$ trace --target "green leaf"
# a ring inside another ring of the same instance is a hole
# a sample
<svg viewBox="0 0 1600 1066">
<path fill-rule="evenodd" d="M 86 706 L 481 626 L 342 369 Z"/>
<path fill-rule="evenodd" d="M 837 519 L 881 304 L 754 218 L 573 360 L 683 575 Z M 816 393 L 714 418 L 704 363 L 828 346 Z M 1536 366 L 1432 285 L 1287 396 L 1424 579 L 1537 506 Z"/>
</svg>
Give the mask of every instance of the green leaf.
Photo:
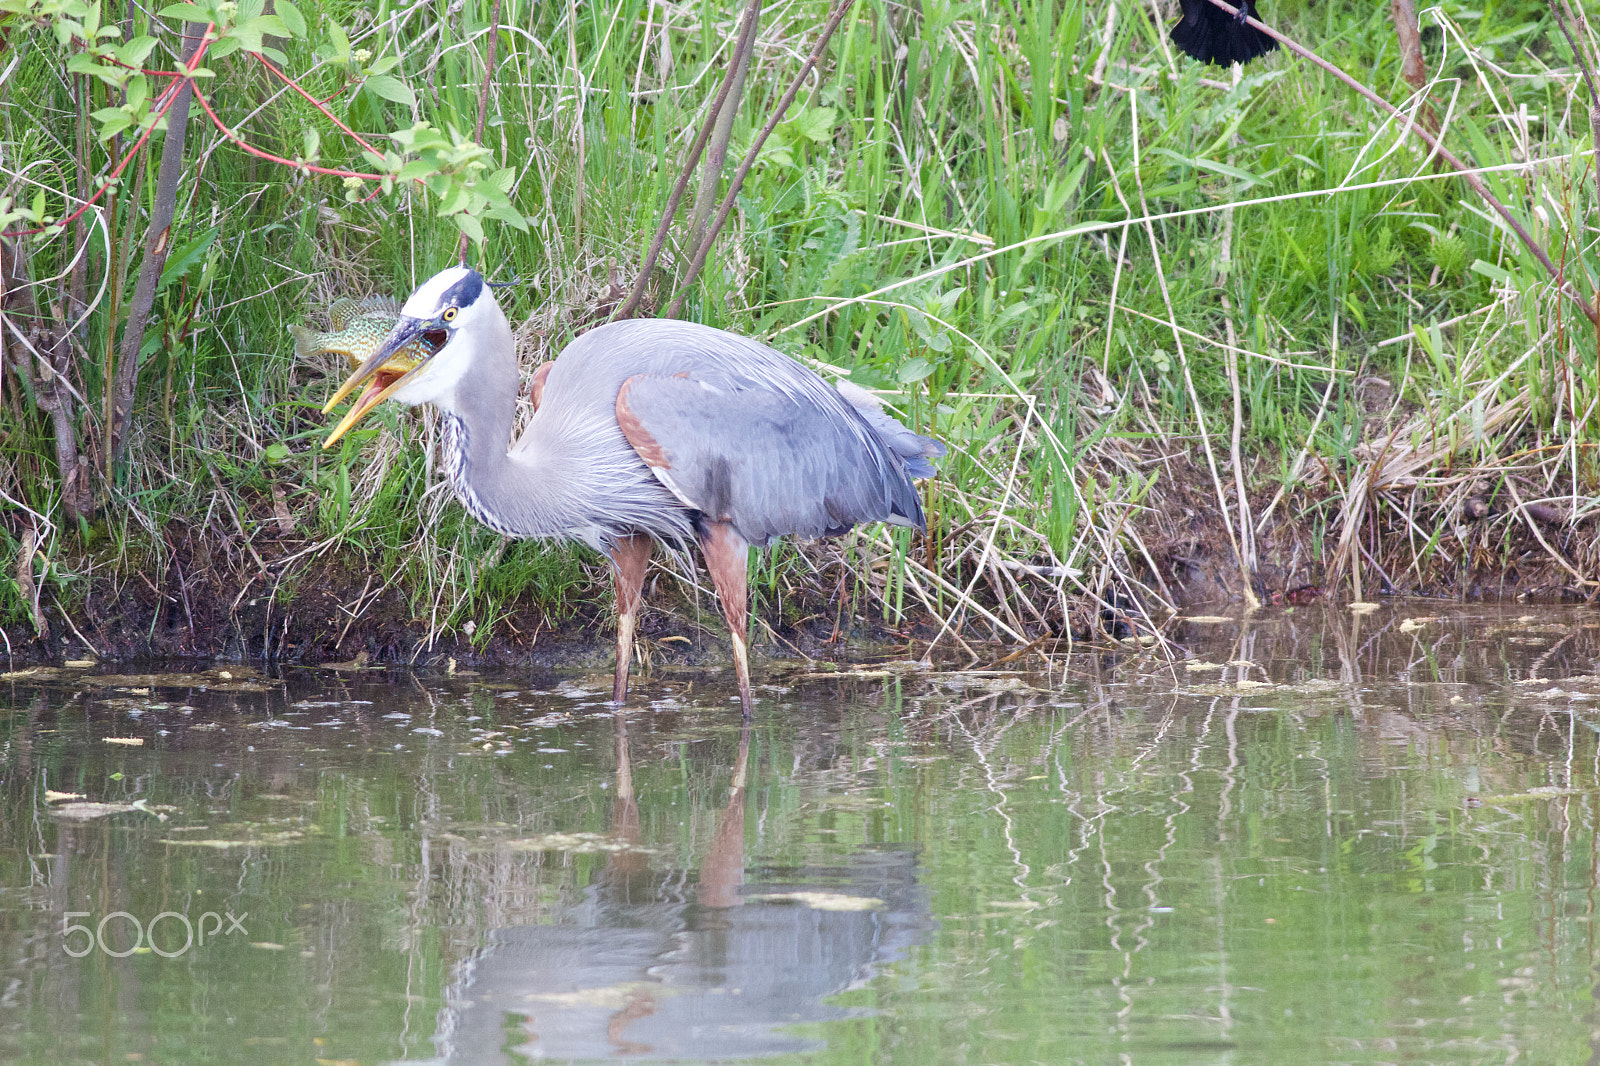
<svg viewBox="0 0 1600 1066">
<path fill-rule="evenodd" d="M 415 107 L 415 97 L 411 90 L 399 79 L 386 75 L 378 75 L 367 78 L 363 88 L 383 98 L 410 107 Z"/>
<path fill-rule="evenodd" d="M 335 21 L 328 20 L 326 24 L 331 48 L 330 61 L 342 65 L 350 63 L 351 49 L 348 35 L 341 25 Z"/>
<path fill-rule="evenodd" d="M 957 286 L 936 295 L 925 303 L 929 310 L 941 317 L 948 318 L 953 311 L 957 303 L 964 294 L 966 290 L 964 286 Z"/>
<path fill-rule="evenodd" d="M 461 213 L 454 216 L 454 221 L 459 230 L 475 243 L 481 246 L 485 239 L 484 231 L 481 222 L 470 214 Z"/>
<path fill-rule="evenodd" d="M 27 216 L 27 212 L 16 210 L 13 206 L 13 200 L 8 197 L 0 197 L 0 230 L 8 229 L 13 223 L 21 220 Z"/>
<path fill-rule="evenodd" d="M 133 120 L 126 112 L 119 109 L 104 109 L 94 115 L 102 125 L 96 137 L 101 143 L 105 143 L 118 134 L 133 125 Z M 108 116 L 100 119 L 101 115 Z"/>
<path fill-rule="evenodd" d="M 896 380 L 903 385 L 920 381 L 932 374 L 935 367 L 926 358 L 918 356 L 911 359 L 901 365 L 896 374 Z"/>
<path fill-rule="evenodd" d="M 308 25 L 303 15 L 295 5 L 289 0 L 278 0 L 276 11 L 290 35 L 297 39 L 305 39 L 308 34 Z"/>
<path fill-rule="evenodd" d="M 136 37 L 122 45 L 116 49 L 118 59 L 127 64 L 134 67 L 140 67 L 159 42 L 155 37 L 145 35 Z"/>
<path fill-rule="evenodd" d="M 230 35 L 222 38 L 211 45 L 207 52 L 207 59 L 215 59 L 225 57 L 240 50 L 241 42 L 238 37 Z"/>
<path fill-rule="evenodd" d="M 1471 265 L 1470 270 L 1486 277 L 1493 281 L 1503 285 L 1513 285 L 1513 278 L 1512 274 L 1500 267 L 1478 258 Z"/>
<path fill-rule="evenodd" d="M 70 57 L 66 65 L 68 72 L 96 77 L 115 88 L 122 88 L 130 74 L 124 69 L 100 63 L 87 53 L 79 52 Z"/>
<path fill-rule="evenodd" d="M 833 107 L 806 107 L 786 124 L 790 133 L 810 140 L 819 144 L 830 140 L 837 113 Z"/>
<path fill-rule="evenodd" d="M 470 191 L 466 187 L 457 186 L 448 192 L 438 210 L 439 214 L 447 216 L 466 211 L 471 204 L 472 197 Z"/>
<path fill-rule="evenodd" d="M 214 226 L 201 234 L 192 241 L 173 250 L 169 255 L 158 282 L 157 291 L 161 291 L 188 272 L 196 263 L 202 260 L 220 232 L 221 226 Z"/>
<path fill-rule="evenodd" d="M 33 218 L 36 223 L 42 223 L 46 210 L 47 204 L 45 190 L 41 188 L 36 191 L 32 204 L 32 210 Z"/>
<path fill-rule="evenodd" d="M 211 51 L 211 55 L 216 56 L 218 47 L 231 43 L 237 48 L 251 53 L 260 52 L 262 45 L 263 31 L 257 26 L 248 24 L 233 28 Z"/>
<path fill-rule="evenodd" d="M 124 108 L 131 114 L 141 112 L 149 101 L 149 87 L 147 78 L 142 75 L 137 75 L 129 79 L 127 86 L 127 96 Z"/>
<path fill-rule="evenodd" d="M 520 232 L 528 232 L 530 228 L 530 223 L 521 213 L 511 206 L 493 206 L 485 213 L 486 217 L 507 223 Z"/>
<path fill-rule="evenodd" d="M 303 146 L 302 159 L 309 161 L 314 161 L 318 158 L 320 147 L 320 133 L 315 126 L 307 126 L 303 133 Z"/>
<path fill-rule="evenodd" d="M 759 157 L 761 162 L 784 168 L 792 168 L 796 165 L 794 157 L 787 146 L 781 144 L 774 140 L 769 140 L 762 150 Z"/>
<path fill-rule="evenodd" d="M 264 35 L 282 37 L 289 37 L 289 31 L 282 19 L 274 15 L 264 15 L 251 19 L 245 26 Z"/>
<path fill-rule="evenodd" d="M 399 56 L 384 56 L 367 66 L 366 71 L 369 75 L 379 75 L 386 74 L 397 66 L 400 61 Z"/>
<path fill-rule="evenodd" d="M 473 192 L 491 204 L 503 207 L 511 207 L 511 201 L 505 192 L 492 179 L 486 180 L 481 180 L 473 184 Z"/>
<path fill-rule="evenodd" d="M 1223 175 L 1253 185 L 1262 183 L 1263 179 L 1243 169 L 1208 158 L 1184 156 L 1168 149 L 1158 147 L 1151 149 L 1152 154 L 1158 154 L 1185 165 Z"/>
</svg>

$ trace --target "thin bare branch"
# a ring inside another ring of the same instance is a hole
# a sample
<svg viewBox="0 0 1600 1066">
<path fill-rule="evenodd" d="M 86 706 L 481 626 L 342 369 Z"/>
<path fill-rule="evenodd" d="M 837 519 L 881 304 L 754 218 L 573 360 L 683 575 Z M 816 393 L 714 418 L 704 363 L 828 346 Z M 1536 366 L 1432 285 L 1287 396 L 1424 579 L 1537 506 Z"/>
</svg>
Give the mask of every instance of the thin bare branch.
<svg viewBox="0 0 1600 1066">
<path fill-rule="evenodd" d="M 180 179 L 183 172 L 185 137 L 193 84 L 187 77 L 179 83 L 167 116 L 167 127 L 141 269 L 128 310 L 128 317 L 119 351 L 113 388 L 109 398 L 111 416 L 107 427 L 105 471 L 108 475 L 124 455 L 144 333 L 156 296 L 157 287 L 170 247 Z M 185 27 L 182 59 L 186 66 L 202 45 L 208 25 L 190 21 Z"/>
<path fill-rule="evenodd" d="M 1475 170 L 1444 146 L 1429 130 L 1410 120 L 1396 107 L 1340 68 L 1278 31 L 1250 16 L 1247 24 L 1269 35 L 1289 50 L 1315 64 L 1341 81 L 1371 103 L 1390 115 L 1406 120 L 1406 128 L 1420 139 L 1440 158 L 1446 161 L 1503 220 L 1530 253 L 1538 260 L 1565 295 L 1574 302 L 1590 321 L 1600 327 L 1600 314 L 1590 302 L 1575 289 L 1562 270 L 1553 263 L 1542 246 L 1538 244 L 1504 204 L 1490 191 Z M 1209 0 L 1212 4 L 1237 17 L 1241 12 L 1224 0 Z"/>
<path fill-rule="evenodd" d="M 825 25 L 813 50 L 772 112 L 766 124 L 753 142 L 730 183 L 717 215 L 697 249 L 686 276 L 667 313 L 667 317 L 676 317 L 681 310 L 688 290 L 692 286 L 727 218 L 745 179 L 766 140 L 781 120 L 806 79 L 824 53 L 832 35 L 852 5 L 854 0 L 841 0 Z"/>
<path fill-rule="evenodd" d="M 718 112 L 701 168 L 701 177 L 683 242 L 685 247 L 697 247 L 704 238 L 705 226 L 711 212 L 726 160 L 733 127 L 742 98 L 744 85 L 754 52 L 755 32 L 746 37 L 742 36 L 730 64 L 731 87 Z M 752 27 L 758 27 L 759 10 L 755 10 Z"/>
<path fill-rule="evenodd" d="M 733 72 L 731 66 L 729 74 L 724 78 L 698 135 L 686 154 L 684 165 L 670 195 L 651 245 L 644 259 L 628 297 L 613 315 L 613 320 L 629 318 L 636 312 L 689 182 L 733 85 Z M 761 0 L 748 0 L 744 14 L 736 50 L 747 49 L 753 46 L 756 23 L 761 7 Z"/>
</svg>

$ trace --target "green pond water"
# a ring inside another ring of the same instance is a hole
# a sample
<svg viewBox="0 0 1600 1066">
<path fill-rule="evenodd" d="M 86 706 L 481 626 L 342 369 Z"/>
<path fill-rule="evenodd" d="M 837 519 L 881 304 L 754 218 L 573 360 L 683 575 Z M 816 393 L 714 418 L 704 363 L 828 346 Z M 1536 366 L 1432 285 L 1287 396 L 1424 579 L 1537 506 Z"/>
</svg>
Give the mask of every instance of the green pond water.
<svg viewBox="0 0 1600 1066">
<path fill-rule="evenodd" d="M 499 1063 L 587 1061 L 833 1063 L 1587 1063 L 1600 1049 L 1600 956 L 1595 935 L 1600 829 L 1600 612 L 1538 608 L 1460 610 L 1410 602 L 1363 613 L 1317 608 L 1174 625 L 1174 661 L 1130 651 L 1084 650 L 1033 673 L 888 665 L 833 678 L 804 664 L 768 665 L 748 729 L 723 677 L 667 674 L 642 682 L 621 714 L 606 702 L 608 679 L 591 675 L 298 671 L 269 676 L 238 665 L 192 664 L 148 674 L 85 667 L 9 673 L 0 687 L 0 1061 L 11 1063 Z"/>
</svg>

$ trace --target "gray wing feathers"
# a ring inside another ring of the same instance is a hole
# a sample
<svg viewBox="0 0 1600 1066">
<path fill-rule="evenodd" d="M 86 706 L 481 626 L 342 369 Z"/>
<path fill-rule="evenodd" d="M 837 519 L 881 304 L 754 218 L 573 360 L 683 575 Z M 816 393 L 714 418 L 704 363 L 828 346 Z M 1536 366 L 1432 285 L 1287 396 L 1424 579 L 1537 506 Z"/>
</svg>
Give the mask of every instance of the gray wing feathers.
<svg viewBox="0 0 1600 1066">
<path fill-rule="evenodd" d="M 923 510 L 912 479 L 935 473 L 928 459 L 945 453 L 943 445 L 910 431 L 887 415 L 868 392 L 845 382 L 836 390 L 811 370 L 757 341 L 698 324 L 668 320 L 636 319 L 607 324 L 582 334 L 565 349 L 548 375 L 536 422 L 550 410 L 614 408 L 619 392 L 628 381 L 625 404 L 667 456 L 667 466 L 651 465 L 658 479 L 685 504 L 714 517 L 727 517 L 747 540 L 759 545 L 788 533 L 810 537 L 839 534 L 862 522 L 881 521 L 923 527 Z"/>
<path fill-rule="evenodd" d="M 854 406 L 836 397 L 826 406 L 766 389 L 725 390 L 709 383 L 682 377 L 638 376 L 631 379 L 625 396 L 628 409 L 665 455 L 666 464 L 653 467 L 658 478 L 683 501 L 714 519 L 730 521 L 747 540 L 760 546 L 786 534 L 813 537 L 841 534 L 859 523 L 877 521 L 923 527 L 923 511 L 905 462 Z"/>
<path fill-rule="evenodd" d="M 916 433 L 885 413 L 879 400 L 864 389 L 845 379 L 836 383 L 837 390 L 884 442 L 904 461 L 907 473 L 914 478 L 924 478 L 934 476 L 936 469 L 929 460 L 944 456 L 947 450 L 942 443 Z"/>
</svg>

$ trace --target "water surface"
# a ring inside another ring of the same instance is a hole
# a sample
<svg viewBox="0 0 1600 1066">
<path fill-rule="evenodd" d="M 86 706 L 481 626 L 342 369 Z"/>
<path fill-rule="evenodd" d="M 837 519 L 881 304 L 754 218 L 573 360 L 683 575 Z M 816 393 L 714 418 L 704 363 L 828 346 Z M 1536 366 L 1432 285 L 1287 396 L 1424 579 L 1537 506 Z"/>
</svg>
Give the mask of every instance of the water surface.
<svg viewBox="0 0 1600 1066">
<path fill-rule="evenodd" d="M 309 1063 L 600 1061 L 934 1063 L 1590 1062 L 1600 1045 L 1594 929 L 1600 782 L 1600 616 L 1584 611 L 1475 610 L 1404 603 L 1365 614 L 1317 608 L 1176 626 L 1178 662 L 1129 651 L 1082 651 L 1035 673 L 880 666 L 836 677 L 804 665 L 769 670 L 752 726 L 742 729 L 728 688 L 700 676 L 656 676 L 617 714 L 604 677 L 301 670 L 274 677 L 213 663 L 144 675 L 85 668 L 11 673 L 0 691 L 0 1062 Z"/>
</svg>

